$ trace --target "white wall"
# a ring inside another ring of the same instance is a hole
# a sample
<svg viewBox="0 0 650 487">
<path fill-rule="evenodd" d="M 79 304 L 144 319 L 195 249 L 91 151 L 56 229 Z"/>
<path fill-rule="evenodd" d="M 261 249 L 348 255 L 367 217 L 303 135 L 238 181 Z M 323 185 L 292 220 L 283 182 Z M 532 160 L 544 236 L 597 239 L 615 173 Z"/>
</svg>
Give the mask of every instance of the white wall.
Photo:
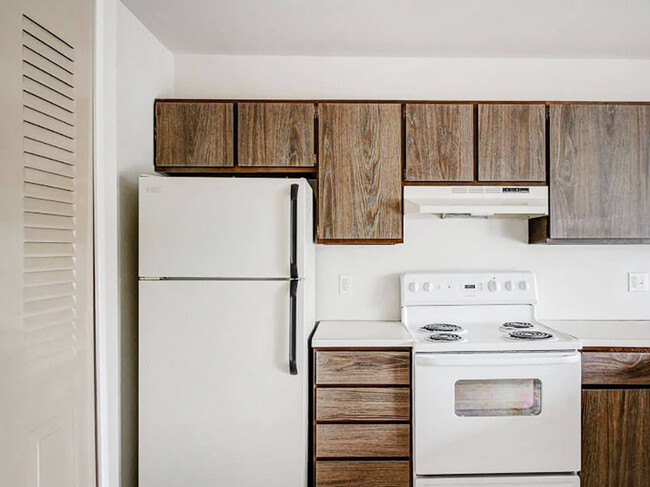
<svg viewBox="0 0 650 487">
<path fill-rule="evenodd" d="M 399 319 L 399 272 L 424 270 L 531 270 L 537 273 L 540 293 L 539 315 L 544 318 L 566 318 L 619 319 L 650 318 L 650 294 L 627 292 L 627 271 L 650 271 L 650 246 L 547 246 L 527 244 L 527 224 L 521 220 L 441 220 L 434 217 L 410 216 L 405 219 L 405 244 L 392 246 L 317 246 L 317 319 Z M 175 55 L 174 92 L 176 97 L 257 98 L 487 100 L 650 100 L 650 61 L 626 60 L 351 58 L 323 57 Z M 352 274 L 352 285 L 350 294 L 338 295 L 338 274 Z"/>
<path fill-rule="evenodd" d="M 124 5 L 118 2 L 117 15 L 117 167 L 119 287 L 119 347 L 118 351 L 120 387 L 121 459 L 121 487 L 137 486 L 137 376 L 137 352 L 138 348 L 137 307 L 137 217 L 137 181 L 139 173 L 153 173 L 153 102 L 156 97 L 170 96 L 173 91 L 173 56 Z"/>
</svg>

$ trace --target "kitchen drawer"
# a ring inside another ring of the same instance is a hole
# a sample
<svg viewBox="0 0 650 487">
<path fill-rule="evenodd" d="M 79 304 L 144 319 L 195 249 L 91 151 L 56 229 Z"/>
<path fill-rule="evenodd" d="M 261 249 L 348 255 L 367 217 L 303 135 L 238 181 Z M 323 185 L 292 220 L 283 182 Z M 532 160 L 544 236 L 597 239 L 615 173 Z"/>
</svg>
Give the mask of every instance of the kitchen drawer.
<svg viewBox="0 0 650 487">
<path fill-rule="evenodd" d="M 352 458 L 375 457 L 409 457 L 410 451 L 410 424 L 317 424 L 316 429 L 316 458 Z"/>
<path fill-rule="evenodd" d="M 316 466 L 316 487 L 408 487 L 410 483 L 410 466 L 409 461 L 317 461 Z"/>
<path fill-rule="evenodd" d="M 377 387 L 351 388 L 335 388 L 318 388 L 316 392 L 316 421 L 408 421 L 410 417 L 410 388 L 381 388 Z"/>
<path fill-rule="evenodd" d="M 316 381 L 317 385 L 339 384 L 344 385 L 410 385 L 410 351 L 317 351 L 316 356 Z"/>
<path fill-rule="evenodd" d="M 609 352 L 590 351 L 582 353 L 582 383 L 589 385 L 646 385 L 650 386 L 650 353 L 625 352 L 621 353 L 615 352 Z"/>
</svg>

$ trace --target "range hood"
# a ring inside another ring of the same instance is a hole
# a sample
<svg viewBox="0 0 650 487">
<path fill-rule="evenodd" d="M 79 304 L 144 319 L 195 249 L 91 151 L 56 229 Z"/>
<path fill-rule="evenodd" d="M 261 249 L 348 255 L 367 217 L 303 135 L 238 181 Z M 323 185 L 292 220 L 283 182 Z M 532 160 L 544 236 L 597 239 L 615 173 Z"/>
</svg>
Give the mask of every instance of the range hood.
<svg viewBox="0 0 650 487">
<path fill-rule="evenodd" d="M 429 186 L 404 186 L 404 199 L 405 213 L 435 214 L 441 217 L 501 217 L 530 218 L 548 215 L 548 186 L 449 186 L 445 185 Z"/>
</svg>

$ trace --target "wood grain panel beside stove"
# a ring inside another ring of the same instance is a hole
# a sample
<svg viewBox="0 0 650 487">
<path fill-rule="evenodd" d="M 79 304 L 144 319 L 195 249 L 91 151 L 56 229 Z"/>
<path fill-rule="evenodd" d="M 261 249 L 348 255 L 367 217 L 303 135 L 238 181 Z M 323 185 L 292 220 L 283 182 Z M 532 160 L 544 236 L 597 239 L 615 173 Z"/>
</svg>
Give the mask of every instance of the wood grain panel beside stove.
<svg viewBox="0 0 650 487">
<path fill-rule="evenodd" d="M 410 483 L 410 461 L 317 461 L 315 479 L 318 487 L 408 487 Z"/>
<path fill-rule="evenodd" d="M 410 421 L 410 388 L 402 388 L 348 387 L 346 388 L 318 388 L 316 392 L 316 421 Z"/>
<path fill-rule="evenodd" d="M 344 385 L 348 384 L 355 385 L 410 385 L 410 352 L 405 351 L 316 351 L 316 384 L 321 385 L 331 384 L 336 385 Z"/>
<path fill-rule="evenodd" d="M 157 101 L 155 105 L 155 167 L 177 166 L 202 167 L 232 167 L 234 163 L 233 128 L 233 103 L 187 102 L 175 102 Z"/>
<path fill-rule="evenodd" d="M 410 454 L 410 424 L 316 424 L 316 458 L 358 458 L 369 457 L 373 458 L 380 457 L 384 458 L 393 457 L 409 458 Z"/>
<path fill-rule="evenodd" d="M 582 392 L 583 411 L 582 416 L 582 456 L 581 487 L 647 487 L 650 483 L 650 389 L 589 389 Z"/>
<path fill-rule="evenodd" d="M 585 385 L 645 385 L 650 386 L 650 351 L 647 353 L 632 353 L 626 352 L 620 353 L 600 352 L 582 352 L 582 383 Z"/>
</svg>

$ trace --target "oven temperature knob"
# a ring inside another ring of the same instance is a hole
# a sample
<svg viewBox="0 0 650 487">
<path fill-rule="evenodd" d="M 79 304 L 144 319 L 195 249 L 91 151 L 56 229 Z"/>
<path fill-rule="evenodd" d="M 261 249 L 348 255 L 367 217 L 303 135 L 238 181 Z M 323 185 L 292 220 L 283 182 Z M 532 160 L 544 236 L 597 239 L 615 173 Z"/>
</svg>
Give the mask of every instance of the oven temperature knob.
<svg viewBox="0 0 650 487">
<path fill-rule="evenodd" d="M 519 289 L 523 291 L 526 291 L 530 289 L 530 284 L 526 281 L 520 281 L 519 284 Z"/>
<path fill-rule="evenodd" d="M 511 281 L 506 281 L 504 286 L 506 290 L 511 291 L 515 290 L 514 289 L 514 283 Z"/>
<path fill-rule="evenodd" d="M 411 282 L 409 285 L 409 290 L 412 292 L 418 292 L 420 288 L 419 284 L 416 282 Z"/>
<path fill-rule="evenodd" d="M 491 280 L 487 282 L 487 287 L 490 292 L 497 292 L 499 289 L 499 283 L 495 280 Z"/>
<path fill-rule="evenodd" d="M 423 290 L 426 292 L 432 292 L 433 290 L 433 284 L 430 282 L 425 282 L 423 285 Z"/>
</svg>

